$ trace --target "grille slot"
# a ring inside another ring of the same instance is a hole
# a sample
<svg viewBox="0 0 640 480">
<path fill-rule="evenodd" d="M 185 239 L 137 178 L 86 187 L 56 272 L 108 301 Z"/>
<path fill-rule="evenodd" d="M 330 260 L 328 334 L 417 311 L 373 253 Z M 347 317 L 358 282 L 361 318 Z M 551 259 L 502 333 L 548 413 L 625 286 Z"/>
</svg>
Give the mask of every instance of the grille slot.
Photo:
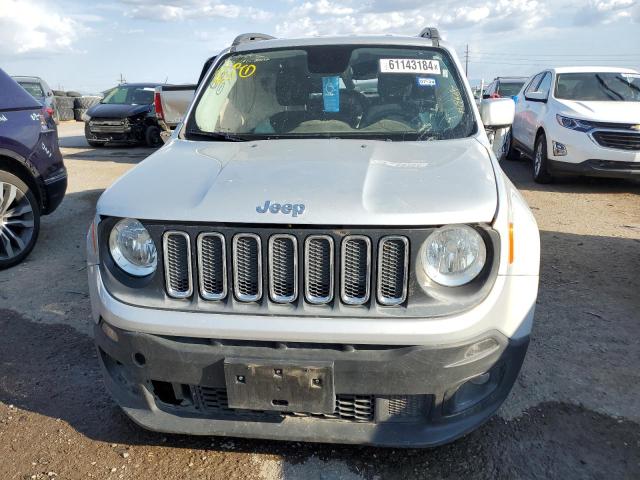
<svg viewBox="0 0 640 480">
<path fill-rule="evenodd" d="M 244 302 L 251 302 L 258 301 L 262 296 L 262 267 L 261 240 L 259 236 L 254 234 L 237 234 L 233 240 L 233 260 L 234 292 L 237 299 Z"/>
<path fill-rule="evenodd" d="M 371 242 L 368 237 L 357 235 L 345 237 L 342 243 L 341 258 L 341 296 L 344 303 L 352 305 L 360 305 L 365 303 L 369 300 L 370 294 L 371 252 Z"/>
<path fill-rule="evenodd" d="M 225 239 L 223 235 L 218 233 L 204 233 L 199 236 L 197 241 L 198 253 L 198 264 L 200 293 L 202 297 L 207 300 L 220 300 L 225 298 L 227 294 L 227 276 Z"/>
<path fill-rule="evenodd" d="M 334 414 L 318 414 L 303 412 L 280 412 L 249 410 L 242 410 L 229 408 L 226 388 L 221 388 L 198 386 L 191 386 L 192 395 L 204 412 L 216 415 L 251 416 L 259 420 L 261 416 L 266 419 L 280 416 L 309 417 L 330 420 L 342 420 L 356 422 L 373 422 L 375 417 L 375 397 L 371 395 L 362 395 L 342 394 L 336 395 L 336 402 Z"/>
<path fill-rule="evenodd" d="M 314 304 L 324 304 L 332 301 L 334 288 L 334 245 L 333 240 L 330 236 L 320 235 L 308 236 L 305 242 L 305 297 L 308 302 Z"/>
<path fill-rule="evenodd" d="M 411 418 L 419 417 L 425 414 L 426 402 L 425 395 L 397 395 L 388 397 L 388 413 L 390 417 Z"/>
<path fill-rule="evenodd" d="M 638 151 L 640 150 L 640 133 L 625 132 L 619 131 L 597 131 L 593 133 L 593 138 L 602 146 L 616 149 Z"/>
<path fill-rule="evenodd" d="M 389 306 L 401 304 L 406 300 L 407 290 L 407 283 L 409 252 L 409 245 L 407 237 L 395 236 L 389 236 L 381 239 L 378 251 L 378 274 L 377 293 L 379 303 Z"/>
<path fill-rule="evenodd" d="M 191 296 L 193 292 L 192 280 L 190 239 L 187 233 L 176 231 L 169 231 L 164 234 L 163 241 L 165 272 L 165 279 L 167 294 L 174 298 L 186 298 Z"/>
<path fill-rule="evenodd" d="M 269 238 L 269 291 L 271 299 L 275 302 L 280 303 L 290 303 L 296 300 L 298 295 L 298 263 L 297 240 L 293 235 L 279 234 Z"/>
</svg>

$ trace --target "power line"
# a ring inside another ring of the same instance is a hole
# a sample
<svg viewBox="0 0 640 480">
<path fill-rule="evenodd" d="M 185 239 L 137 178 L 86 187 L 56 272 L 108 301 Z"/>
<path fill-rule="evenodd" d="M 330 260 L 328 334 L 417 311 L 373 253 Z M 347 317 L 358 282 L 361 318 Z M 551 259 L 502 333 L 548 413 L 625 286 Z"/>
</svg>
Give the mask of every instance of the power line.
<svg viewBox="0 0 640 480">
<path fill-rule="evenodd" d="M 531 58 L 556 57 L 588 57 L 590 58 L 595 56 L 606 57 L 640 57 L 640 53 L 628 53 L 624 54 L 620 53 L 614 54 L 605 53 L 599 54 L 540 54 L 528 55 L 520 53 L 515 53 L 503 52 L 497 53 L 476 51 L 473 53 L 488 56 L 502 56 L 511 57 L 513 56 Z"/>
</svg>

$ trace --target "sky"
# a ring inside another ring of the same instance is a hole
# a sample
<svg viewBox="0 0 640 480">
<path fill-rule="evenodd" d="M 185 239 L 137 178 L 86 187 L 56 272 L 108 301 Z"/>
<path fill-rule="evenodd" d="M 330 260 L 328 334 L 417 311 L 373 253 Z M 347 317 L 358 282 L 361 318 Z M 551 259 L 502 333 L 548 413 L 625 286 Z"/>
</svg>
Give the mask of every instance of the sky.
<svg viewBox="0 0 640 480">
<path fill-rule="evenodd" d="M 236 35 L 247 32 L 263 32 L 279 37 L 293 37 L 344 34 L 384 34 L 415 35 L 426 26 L 437 26 L 444 40 L 454 47 L 464 64 L 467 45 L 469 49 L 468 76 L 472 84 L 491 81 L 495 76 L 528 75 L 552 66 L 594 65 L 617 66 L 640 69 L 640 0 L 499 0 L 485 1 L 441 0 L 253 0 L 0 0 L 0 67 L 12 75 L 36 75 L 45 79 L 53 89 L 98 92 L 116 85 L 121 76 L 131 82 L 192 83 L 196 81 L 204 61 L 230 44 Z"/>
</svg>

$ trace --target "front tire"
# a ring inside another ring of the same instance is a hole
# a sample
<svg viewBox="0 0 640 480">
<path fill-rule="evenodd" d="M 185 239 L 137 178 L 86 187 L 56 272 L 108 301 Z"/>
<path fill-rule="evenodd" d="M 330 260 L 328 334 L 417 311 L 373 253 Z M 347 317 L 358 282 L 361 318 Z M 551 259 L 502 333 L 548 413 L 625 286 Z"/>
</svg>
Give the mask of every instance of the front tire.
<svg viewBox="0 0 640 480">
<path fill-rule="evenodd" d="M 162 139 L 160 135 L 160 128 L 156 126 L 152 125 L 148 126 L 145 132 L 145 142 L 148 147 L 156 148 L 163 144 Z"/>
<path fill-rule="evenodd" d="M 19 178 L 14 175 L 4 171 L 0 171 L 0 270 L 4 270 L 21 262 L 29 255 L 36 243 L 40 227 L 40 208 L 35 196 L 29 186 Z"/>
<path fill-rule="evenodd" d="M 552 175 L 548 171 L 547 143 L 545 134 L 541 133 L 537 137 L 534 150 L 533 167 L 533 178 L 535 182 L 542 184 L 550 183 L 553 179 Z"/>
</svg>

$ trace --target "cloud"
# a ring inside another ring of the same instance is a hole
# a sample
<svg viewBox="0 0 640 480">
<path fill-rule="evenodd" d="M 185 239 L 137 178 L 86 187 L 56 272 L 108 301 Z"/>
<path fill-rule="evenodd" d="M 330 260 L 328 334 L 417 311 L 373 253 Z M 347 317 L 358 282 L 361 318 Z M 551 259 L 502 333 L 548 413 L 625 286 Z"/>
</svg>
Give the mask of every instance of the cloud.
<svg viewBox="0 0 640 480">
<path fill-rule="evenodd" d="M 446 1 L 426 0 L 342 0 L 338 3 L 328 0 L 307 1 L 292 9 L 276 27 L 277 33 L 281 35 L 321 35 L 363 33 L 379 33 L 415 34 L 424 26 L 434 25 L 444 31 L 471 29 L 469 33 L 500 34 L 505 32 L 530 31 L 543 25 L 547 27 L 561 27 L 575 15 L 577 24 L 605 24 L 623 20 L 640 18 L 640 0 L 542 0 L 500 0 L 486 1 L 450 0 Z"/>
<path fill-rule="evenodd" d="M 584 3 L 574 16 L 574 25 L 583 26 L 604 23 L 611 23 L 619 20 L 628 19 L 634 20 L 640 22 L 640 3 L 636 0 L 591 0 Z"/>
<path fill-rule="evenodd" d="M 89 30 L 82 22 L 80 18 L 61 14 L 53 10 L 49 6 L 45 7 L 32 1 L 0 0 L 0 54 L 10 55 L 34 53 L 50 53 L 71 51 L 76 41 Z"/>
<path fill-rule="evenodd" d="M 242 17 L 262 21 L 270 19 L 272 14 L 264 10 L 235 4 L 221 3 L 215 0 L 120 0 L 128 7 L 124 14 L 132 18 L 156 21 L 176 21 L 212 17 L 228 18 L 233 19 Z"/>
</svg>

